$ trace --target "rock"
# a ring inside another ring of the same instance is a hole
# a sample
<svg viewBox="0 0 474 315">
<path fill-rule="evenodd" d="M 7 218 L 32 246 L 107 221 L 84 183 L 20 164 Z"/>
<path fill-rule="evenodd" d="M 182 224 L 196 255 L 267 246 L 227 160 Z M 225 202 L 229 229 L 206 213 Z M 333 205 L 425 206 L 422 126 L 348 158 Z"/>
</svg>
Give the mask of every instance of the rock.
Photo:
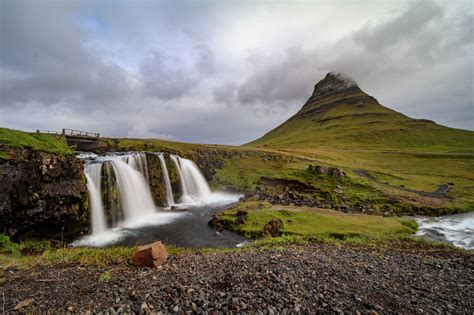
<svg viewBox="0 0 474 315">
<path fill-rule="evenodd" d="M 39 236 L 44 239 L 54 239 L 71 240 L 87 230 L 88 226 L 87 193 L 82 161 L 74 156 L 41 152 L 28 149 L 15 149 L 7 152 L 14 158 L 7 160 L 0 159 L 0 224 L 3 233 L 19 238 Z M 4 149 L 0 146 L 0 152 Z"/>
<path fill-rule="evenodd" d="M 238 210 L 236 214 L 237 219 L 236 223 L 239 224 L 245 224 L 248 212 L 244 210 Z"/>
<path fill-rule="evenodd" d="M 213 215 L 211 219 L 208 223 L 208 225 L 214 227 L 218 232 L 222 232 L 224 229 L 224 227 L 221 221 L 218 217 L 219 216 Z"/>
<path fill-rule="evenodd" d="M 283 224 L 284 225 L 282 220 L 278 218 L 273 218 L 265 225 L 263 229 L 263 233 L 264 235 L 268 235 L 272 237 L 276 237 L 281 235 L 281 232 L 283 228 Z"/>
<path fill-rule="evenodd" d="M 140 267 L 157 267 L 163 264 L 167 260 L 168 254 L 166 249 L 164 245 L 159 241 L 154 243 L 141 246 L 139 246 L 132 256 L 132 262 L 135 266 Z"/>
<path fill-rule="evenodd" d="M 317 174 L 324 175 L 328 175 L 335 178 L 340 179 L 346 177 L 346 173 L 341 169 L 336 167 L 329 167 L 316 165 L 316 166 L 311 165 L 307 168 Z"/>
<path fill-rule="evenodd" d="M 340 179 L 347 176 L 346 175 L 345 173 L 342 169 L 338 168 L 330 168 L 329 170 L 329 174 L 333 177 Z"/>
<path fill-rule="evenodd" d="M 27 299 L 25 300 L 24 300 L 18 303 L 14 308 L 15 311 L 17 311 L 21 309 L 29 306 L 33 304 L 34 303 L 34 299 Z"/>
</svg>

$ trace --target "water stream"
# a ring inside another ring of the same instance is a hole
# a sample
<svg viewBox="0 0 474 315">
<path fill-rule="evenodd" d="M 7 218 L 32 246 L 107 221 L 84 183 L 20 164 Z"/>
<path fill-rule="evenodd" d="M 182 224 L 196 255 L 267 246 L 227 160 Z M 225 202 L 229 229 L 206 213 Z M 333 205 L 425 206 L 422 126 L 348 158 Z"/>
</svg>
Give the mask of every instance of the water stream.
<svg viewBox="0 0 474 315">
<path fill-rule="evenodd" d="M 419 228 L 416 234 L 417 235 L 427 239 L 442 242 L 449 243 L 457 247 L 458 247 L 470 250 L 474 250 L 474 212 L 450 215 L 439 217 L 424 217 L 416 218 Z"/>
<path fill-rule="evenodd" d="M 87 181 L 92 234 L 73 242 L 72 246 L 104 246 L 121 244 L 130 245 L 142 244 L 157 240 L 161 240 L 173 245 L 194 247 L 209 246 L 234 246 L 242 241 L 242 238 L 230 232 L 218 233 L 207 225 L 213 214 L 238 201 L 240 196 L 233 194 L 213 193 L 204 177 L 194 162 L 176 155 L 169 156 L 175 167 L 180 179 L 181 196 L 176 204 L 166 162 L 166 156 L 162 153 L 156 153 L 159 159 L 165 196 L 163 207 L 155 205 L 150 188 L 147 159 L 145 153 L 132 152 L 101 155 L 84 154 L 78 156 L 85 160 L 85 173 Z"/>
</svg>

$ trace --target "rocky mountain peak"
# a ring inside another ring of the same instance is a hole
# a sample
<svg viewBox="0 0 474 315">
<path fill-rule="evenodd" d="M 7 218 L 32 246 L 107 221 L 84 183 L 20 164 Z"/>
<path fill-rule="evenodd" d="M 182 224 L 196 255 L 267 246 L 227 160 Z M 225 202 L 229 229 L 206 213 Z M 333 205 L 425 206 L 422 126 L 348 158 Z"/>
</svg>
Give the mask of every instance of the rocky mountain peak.
<svg viewBox="0 0 474 315">
<path fill-rule="evenodd" d="M 357 84 L 352 78 L 345 74 L 336 72 L 329 72 L 324 78 L 315 85 L 314 91 L 307 103 L 312 103 L 322 98 L 341 93 L 346 92 L 356 92 L 361 91 Z"/>
</svg>

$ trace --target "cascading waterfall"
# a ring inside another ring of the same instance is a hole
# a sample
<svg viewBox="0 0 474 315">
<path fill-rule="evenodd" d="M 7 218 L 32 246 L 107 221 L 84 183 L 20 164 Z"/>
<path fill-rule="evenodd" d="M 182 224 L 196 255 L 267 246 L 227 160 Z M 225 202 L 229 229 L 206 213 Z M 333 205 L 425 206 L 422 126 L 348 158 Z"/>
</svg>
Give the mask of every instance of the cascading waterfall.
<svg viewBox="0 0 474 315">
<path fill-rule="evenodd" d="M 163 181 L 165 186 L 166 198 L 166 203 L 168 207 L 171 207 L 175 203 L 171 186 L 168 170 L 166 164 L 166 162 L 163 154 L 157 154 L 159 158 L 163 176 Z"/>
<path fill-rule="evenodd" d="M 89 205 L 91 213 L 91 220 L 92 234 L 98 234 L 105 231 L 107 229 L 106 220 L 104 212 L 103 205 L 101 199 L 101 177 L 102 163 L 94 163 L 86 165 L 85 170 L 85 175 L 87 179 L 87 186 L 89 197 Z"/>
<path fill-rule="evenodd" d="M 136 170 L 143 174 L 147 183 L 149 182 L 146 155 L 143 153 L 131 153 L 131 154 L 123 156 L 122 159 L 129 165 Z"/>
<path fill-rule="evenodd" d="M 211 191 L 206 180 L 194 162 L 188 159 L 182 158 L 178 156 L 174 156 L 179 163 L 177 163 L 179 167 L 180 176 L 182 181 L 182 185 L 185 186 L 186 194 L 196 201 L 201 201 L 205 199 L 211 195 Z"/>
<path fill-rule="evenodd" d="M 117 180 L 117 184 L 120 194 L 121 207 L 123 211 L 125 219 L 133 219 L 138 218 L 144 215 L 150 214 L 155 211 L 155 207 L 150 190 L 146 182 L 146 180 L 143 174 L 126 163 L 121 159 L 115 159 L 111 161 Z"/>
<path fill-rule="evenodd" d="M 85 170 L 90 203 L 92 234 L 96 235 L 107 230 L 106 212 L 109 213 L 113 227 L 122 219 L 127 221 L 141 218 L 154 213 L 156 209 L 151 193 L 149 184 L 147 160 L 144 153 L 129 153 L 125 154 L 98 156 L 83 156 L 87 159 Z M 205 179 L 193 161 L 174 155 L 170 155 L 179 175 L 182 192 L 180 202 L 189 203 L 203 201 L 211 195 L 211 191 Z M 166 207 L 172 207 L 175 203 L 165 157 L 162 153 L 157 153 L 160 163 L 166 196 Z"/>
</svg>

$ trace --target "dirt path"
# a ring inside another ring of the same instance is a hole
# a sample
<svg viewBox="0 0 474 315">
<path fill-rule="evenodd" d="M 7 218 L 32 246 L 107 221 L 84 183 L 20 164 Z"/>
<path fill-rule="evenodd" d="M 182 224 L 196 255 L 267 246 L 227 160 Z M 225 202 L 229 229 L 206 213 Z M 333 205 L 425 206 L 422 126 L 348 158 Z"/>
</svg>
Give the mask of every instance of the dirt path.
<svg viewBox="0 0 474 315">
<path fill-rule="evenodd" d="M 1 289 L 4 294 L 6 313 L 10 313 L 19 302 L 33 298 L 32 304 L 20 310 L 32 313 L 57 312 L 93 312 L 104 311 L 112 314 L 150 311 L 168 313 L 184 313 L 188 311 L 199 313 L 261 311 L 268 314 L 296 312 L 313 312 L 319 310 L 326 312 L 354 311 L 385 313 L 399 312 L 404 313 L 468 313 L 474 309 L 474 256 L 470 254 L 453 254 L 446 257 L 417 254 L 413 251 L 379 250 L 313 244 L 305 246 L 293 246 L 280 251 L 247 251 L 213 254 L 189 254 L 171 257 L 161 269 L 138 269 L 133 267 L 115 268 L 68 266 L 37 267 L 29 270 L 7 270 L 6 280 Z"/>
</svg>

